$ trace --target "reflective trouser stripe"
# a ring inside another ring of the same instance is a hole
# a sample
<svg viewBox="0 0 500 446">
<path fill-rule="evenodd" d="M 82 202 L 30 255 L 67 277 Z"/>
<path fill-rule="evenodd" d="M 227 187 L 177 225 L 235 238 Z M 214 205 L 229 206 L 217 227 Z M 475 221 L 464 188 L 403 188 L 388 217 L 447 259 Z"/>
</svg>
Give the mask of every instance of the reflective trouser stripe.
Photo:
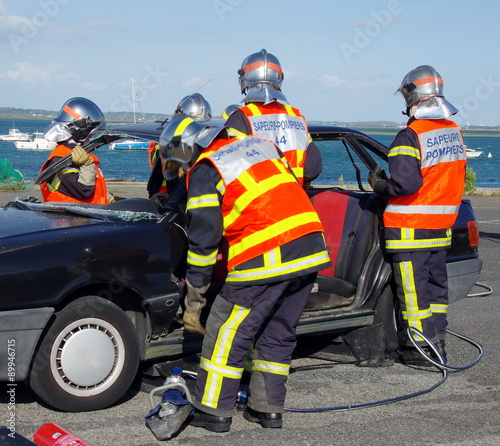
<svg viewBox="0 0 500 446">
<path fill-rule="evenodd" d="M 228 358 L 233 341 L 240 325 L 250 313 L 252 309 L 234 305 L 231 313 L 226 321 L 219 330 L 212 355 L 210 360 L 202 357 L 200 361 L 200 367 L 204 369 L 207 373 L 205 388 L 200 402 L 207 407 L 217 408 L 224 378 L 240 379 L 243 372 L 243 367 L 238 368 L 227 366 Z"/>
<path fill-rule="evenodd" d="M 415 283 L 414 276 L 413 265 L 411 261 L 407 262 L 403 262 L 399 263 L 399 268 L 401 276 L 401 285 L 404 297 L 405 306 L 406 310 L 402 312 L 403 318 L 407 321 L 408 325 L 417 329 L 423 333 L 422 323 L 422 319 L 428 318 L 432 315 L 430 308 L 424 309 L 419 309 L 418 295 Z M 422 341 L 421 337 L 417 336 L 414 338 L 418 341 Z"/>
<path fill-rule="evenodd" d="M 413 327 L 425 334 L 433 343 L 438 339 L 444 339 L 446 331 L 448 300 L 448 285 L 446 263 L 446 250 L 439 251 L 419 251 L 393 254 L 394 275 L 398 291 L 398 297 L 401 303 L 402 314 L 405 325 Z M 401 345 L 412 346 L 407 336 L 401 333 Z M 418 336 L 413 337 L 418 341 L 424 341 Z"/>
<path fill-rule="evenodd" d="M 267 361 L 259 360 L 252 360 L 252 370 L 256 370 L 262 372 L 275 374 L 289 376 L 290 364 L 285 364 Z"/>
</svg>

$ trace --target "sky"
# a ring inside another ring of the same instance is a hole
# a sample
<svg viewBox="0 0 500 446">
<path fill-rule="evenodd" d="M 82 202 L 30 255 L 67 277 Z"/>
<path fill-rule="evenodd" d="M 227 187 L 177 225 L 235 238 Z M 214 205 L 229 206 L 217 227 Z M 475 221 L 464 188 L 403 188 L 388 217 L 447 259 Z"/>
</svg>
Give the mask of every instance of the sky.
<svg viewBox="0 0 500 446">
<path fill-rule="evenodd" d="M 214 116 L 220 115 L 226 106 L 242 101 L 237 72 L 245 57 L 264 48 L 279 59 L 284 71 L 283 91 L 291 105 L 299 108 L 309 121 L 405 121 L 403 97 L 394 94 L 406 73 L 420 65 L 432 65 L 444 80 L 444 95 L 460 112 L 454 119 L 461 125 L 500 126 L 500 57 L 498 45 L 500 41 L 500 2 L 488 0 L 369 0 L 350 1 L 324 0 L 144 0 L 140 1 L 66 0 L 0 0 L 0 107 L 33 108 L 59 110 L 67 99 L 77 96 L 90 98 L 104 111 L 134 111 L 132 87 L 134 83 L 136 113 L 172 113 L 182 97 L 198 91 L 210 102 Z"/>
</svg>

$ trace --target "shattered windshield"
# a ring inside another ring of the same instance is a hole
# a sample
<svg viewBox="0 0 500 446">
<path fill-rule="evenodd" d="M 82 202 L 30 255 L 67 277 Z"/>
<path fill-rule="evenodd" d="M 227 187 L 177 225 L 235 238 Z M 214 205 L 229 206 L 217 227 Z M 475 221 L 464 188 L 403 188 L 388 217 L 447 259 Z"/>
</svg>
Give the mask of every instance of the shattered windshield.
<svg viewBox="0 0 500 446">
<path fill-rule="evenodd" d="M 43 212 L 47 212 L 71 214 L 94 219 L 113 221 L 125 221 L 130 222 L 150 220 L 159 220 L 160 215 L 157 204 L 149 200 L 141 199 L 130 199 L 121 201 L 107 205 L 99 205 L 83 203 L 70 203 L 52 202 L 38 203 L 24 202 L 18 198 L 7 205 L 23 210 L 29 210 Z"/>
</svg>

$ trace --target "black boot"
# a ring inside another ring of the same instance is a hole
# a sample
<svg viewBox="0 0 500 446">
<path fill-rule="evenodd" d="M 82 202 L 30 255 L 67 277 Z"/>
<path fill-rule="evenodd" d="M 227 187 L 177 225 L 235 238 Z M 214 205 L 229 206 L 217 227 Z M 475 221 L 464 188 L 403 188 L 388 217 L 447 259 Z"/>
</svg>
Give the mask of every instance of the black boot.
<svg viewBox="0 0 500 446">
<path fill-rule="evenodd" d="M 397 360 L 403 364 L 408 365 L 418 366 L 425 367 L 431 367 L 434 365 L 424 356 L 423 356 L 417 348 L 409 347 L 403 347 L 399 349 L 398 354 Z M 421 349 L 428 355 L 432 357 L 430 349 L 426 346 Z"/>
<path fill-rule="evenodd" d="M 230 426 L 232 421 L 232 417 L 224 417 L 213 415 L 200 411 L 196 409 L 192 420 L 190 425 L 197 427 L 202 427 L 210 431 L 215 432 L 226 432 L 230 430 Z"/>
<path fill-rule="evenodd" d="M 445 348 L 445 341 L 444 339 L 440 339 L 434 344 L 437 349 L 442 357 L 445 364 L 447 361 L 447 356 Z M 438 355 L 433 354 L 433 357 L 436 357 L 436 359 L 439 361 L 440 361 L 440 359 L 435 356 L 437 356 Z"/>
<path fill-rule="evenodd" d="M 264 428 L 282 428 L 282 413 L 271 413 L 259 412 L 250 408 L 247 405 L 243 414 L 244 418 L 248 421 L 258 423 Z"/>
</svg>

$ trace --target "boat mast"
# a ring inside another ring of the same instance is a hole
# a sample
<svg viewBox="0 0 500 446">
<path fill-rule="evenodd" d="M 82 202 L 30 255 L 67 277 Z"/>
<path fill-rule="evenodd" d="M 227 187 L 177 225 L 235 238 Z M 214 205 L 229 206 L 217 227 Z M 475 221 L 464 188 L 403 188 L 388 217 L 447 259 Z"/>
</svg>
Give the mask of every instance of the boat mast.
<svg viewBox="0 0 500 446">
<path fill-rule="evenodd" d="M 133 112 L 133 121 L 135 125 L 136 123 L 136 119 L 135 102 L 135 87 L 134 78 L 132 78 L 132 94 Z"/>
</svg>

